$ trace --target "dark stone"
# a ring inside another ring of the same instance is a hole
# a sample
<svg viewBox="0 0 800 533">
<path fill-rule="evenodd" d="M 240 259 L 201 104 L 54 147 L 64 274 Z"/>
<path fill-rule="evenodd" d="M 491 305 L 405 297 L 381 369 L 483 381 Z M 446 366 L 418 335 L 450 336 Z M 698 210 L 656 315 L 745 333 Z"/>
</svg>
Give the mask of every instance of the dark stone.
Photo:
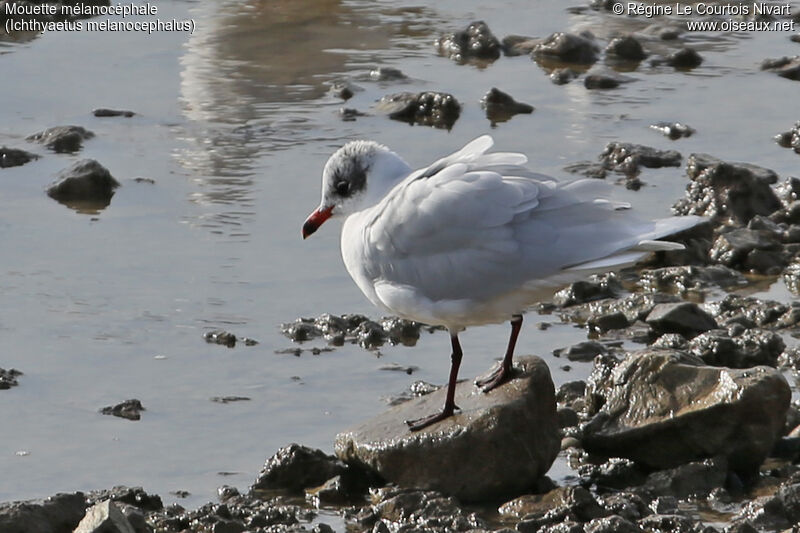
<svg viewBox="0 0 800 533">
<path fill-rule="evenodd" d="M 393 67 L 379 67 L 370 71 L 369 76 L 373 81 L 399 81 L 406 80 L 409 78 L 400 70 Z"/>
<path fill-rule="evenodd" d="M 495 60 L 499 58 L 501 53 L 501 43 L 491 32 L 486 24 L 482 21 L 475 21 L 463 30 L 440 37 L 435 44 L 440 54 L 460 63 L 473 59 L 484 60 Z"/>
<path fill-rule="evenodd" d="M 334 457 L 326 454 L 320 450 L 310 448 L 296 444 L 282 448 L 266 462 L 257 479 L 251 488 L 251 495 L 254 491 L 275 490 L 293 492 L 301 492 L 306 489 L 320 486 L 328 480 L 346 471 L 346 466 Z"/>
<path fill-rule="evenodd" d="M 106 415 L 111 415 L 134 421 L 140 420 L 142 411 L 146 410 L 138 399 L 130 399 L 116 405 L 104 407 L 99 410 L 100 413 Z"/>
<path fill-rule="evenodd" d="M 116 117 L 120 116 L 128 118 L 132 117 L 136 114 L 132 111 L 126 110 L 119 110 L 104 108 L 97 108 L 92 111 L 92 114 L 96 117 Z"/>
<path fill-rule="evenodd" d="M 353 108 L 339 108 L 339 115 L 342 120 L 350 122 L 355 121 L 359 117 L 367 116 L 367 114 Z"/>
<path fill-rule="evenodd" d="M 86 501 L 83 493 L 78 492 L 73 494 L 58 494 L 42 500 L 0 503 L 0 530 L 4 533 L 71 533 L 85 515 Z"/>
<path fill-rule="evenodd" d="M 655 514 L 643 518 L 638 521 L 638 525 L 645 531 L 667 532 L 674 533 L 698 533 L 699 526 L 691 517 L 677 514 Z"/>
<path fill-rule="evenodd" d="M 8 168 L 23 165 L 31 161 L 39 158 L 39 156 L 35 154 L 19 149 L 10 148 L 3 145 L 0 149 L 0 168 Z"/>
<path fill-rule="evenodd" d="M 642 533 L 643 531 L 638 525 L 618 516 L 609 516 L 607 517 L 594 519 L 584 525 L 584 533 Z"/>
<path fill-rule="evenodd" d="M 643 469 L 638 465 L 632 461 L 624 458 L 612 457 L 605 462 L 600 464 L 589 464 L 581 465 L 578 470 L 581 476 L 589 480 L 597 486 L 598 491 L 613 491 L 625 489 L 641 485 L 646 479 L 646 475 Z"/>
<path fill-rule="evenodd" d="M 656 305 L 648 315 L 646 321 L 658 334 L 671 333 L 678 333 L 688 337 L 692 337 L 709 330 L 717 328 L 717 324 L 713 317 L 694 303 L 690 302 L 683 302 L 679 303 L 665 303 Z"/>
<path fill-rule="evenodd" d="M 728 223 L 736 225 L 745 225 L 756 215 L 769 215 L 783 206 L 769 185 L 777 180 L 777 176 L 773 171 L 754 165 L 739 163 L 727 163 L 706 154 L 692 154 L 687 161 L 687 173 L 692 181 L 687 187 L 686 196 L 673 205 L 673 212 L 680 215 L 692 214 L 713 217 L 717 223 Z"/>
<path fill-rule="evenodd" d="M 614 60 L 618 60 L 634 62 L 644 60 L 647 56 L 640 42 L 636 37 L 629 35 L 616 37 L 610 41 L 605 50 L 607 56 Z"/>
<path fill-rule="evenodd" d="M 775 327 L 792 310 L 786 305 L 778 302 L 742 296 L 735 294 L 728 294 L 721 300 L 707 306 L 714 309 L 712 313 L 720 324 L 726 324 L 733 320 L 744 322 L 746 327 Z"/>
<path fill-rule="evenodd" d="M 85 159 L 75 163 L 70 167 L 58 173 L 57 180 L 47 188 L 47 193 L 50 197 L 67 206 L 82 212 L 96 213 L 109 205 L 115 189 L 121 184 L 113 177 L 108 170 L 95 160 Z"/>
<path fill-rule="evenodd" d="M 628 76 L 624 76 L 612 71 L 595 71 L 586 75 L 584 79 L 584 85 L 586 89 L 592 90 L 613 89 L 624 83 L 629 83 L 636 80 Z"/>
<path fill-rule="evenodd" d="M 406 92 L 385 96 L 379 101 L 376 108 L 380 111 L 386 112 L 391 119 L 416 124 L 431 126 L 443 129 L 451 129 L 461 112 L 461 106 L 454 96 L 447 93 L 435 92 L 424 92 L 416 94 Z"/>
<path fill-rule="evenodd" d="M 760 273 L 771 274 L 778 274 L 790 260 L 789 254 L 784 250 L 778 236 L 769 230 L 756 230 L 748 228 L 736 228 L 719 235 L 713 244 L 709 252 L 709 258 L 714 261 L 733 268 Z"/>
<path fill-rule="evenodd" d="M 374 523 L 373 532 L 384 532 L 395 531 L 398 525 L 403 525 L 400 531 L 434 531 L 438 532 L 482 530 L 487 527 L 483 520 L 461 508 L 455 498 L 445 496 L 438 492 L 409 489 L 399 489 L 390 487 L 382 491 L 379 497 L 380 501 L 373 505 L 364 523 Z M 394 527 L 389 528 L 387 522 Z"/>
<path fill-rule="evenodd" d="M 483 96 L 480 102 L 481 107 L 485 109 L 487 118 L 493 123 L 504 122 L 508 120 L 517 114 L 529 114 L 534 111 L 534 107 L 528 104 L 518 102 L 512 97 L 496 88 L 493 88 Z"/>
<path fill-rule="evenodd" d="M 225 404 L 235 402 L 244 401 L 248 401 L 252 399 L 248 397 L 238 396 L 225 396 L 221 397 L 217 396 L 210 399 L 212 402 Z"/>
<path fill-rule="evenodd" d="M 791 130 L 777 135 L 774 138 L 779 145 L 786 148 L 792 148 L 796 153 L 800 154 L 800 122 L 796 122 Z"/>
<path fill-rule="evenodd" d="M 52 127 L 37 133 L 31 135 L 26 138 L 29 141 L 45 145 L 48 148 L 58 153 L 73 153 L 79 151 L 82 147 L 83 141 L 95 137 L 94 133 L 82 127 L 69 125 L 71 126 L 62 126 Z"/>
<path fill-rule="evenodd" d="M 629 521 L 634 522 L 650 514 L 647 501 L 640 495 L 630 492 L 614 491 L 606 494 L 601 495 L 598 500 L 601 505 L 613 515 L 619 516 Z"/>
<path fill-rule="evenodd" d="M 235 347 L 237 340 L 237 338 L 235 334 L 222 330 L 215 330 L 204 333 L 203 337 L 208 344 L 216 344 L 225 346 L 229 348 Z"/>
<path fill-rule="evenodd" d="M 7 370 L 0 368 L 0 390 L 5 390 L 18 385 L 17 378 L 24 374 L 20 371 L 12 368 Z"/>
<path fill-rule="evenodd" d="M 608 351 L 604 345 L 596 341 L 586 341 L 564 348 L 554 350 L 553 353 L 556 357 L 565 357 L 571 361 L 591 361 L 598 355 Z"/>
<path fill-rule="evenodd" d="M 599 157 L 602 164 L 608 169 L 627 175 L 635 175 L 639 173 L 641 165 L 648 168 L 677 167 L 681 165 L 682 155 L 674 150 L 659 150 L 651 147 L 630 143 L 612 142 L 607 144 L 604 150 Z"/>
<path fill-rule="evenodd" d="M 355 429 L 336 435 L 335 450 L 338 457 L 349 464 L 358 464 L 399 485 L 441 491 L 465 501 L 486 499 L 520 492 L 532 486 L 550 467 L 560 448 L 560 439 L 553 386 L 546 364 L 537 357 L 522 357 L 517 360 L 517 371 L 513 380 L 487 394 L 476 394 L 473 383 L 462 382 L 457 386 L 455 401 L 461 408 L 455 415 L 417 432 L 410 432 L 405 421 L 441 410 L 447 389 L 443 389 L 400 404 Z M 517 459 L 521 456 L 527 458 L 523 463 Z M 462 460 L 468 454 L 470 461 Z"/>
<path fill-rule="evenodd" d="M 607 511 L 602 508 L 588 490 L 582 487 L 558 487 L 544 494 L 534 494 L 521 496 L 500 506 L 498 511 L 502 515 L 520 518 L 524 517 L 528 520 L 535 519 L 542 520 L 542 526 L 557 516 L 583 522 L 608 515 Z"/>
<path fill-rule="evenodd" d="M 722 457 L 692 462 L 670 469 L 654 472 L 648 475 L 643 487 L 656 496 L 670 496 L 681 499 L 706 497 L 714 490 L 725 486 L 728 473 L 728 461 Z"/>
<path fill-rule="evenodd" d="M 560 307 L 567 307 L 607 298 L 613 298 L 620 295 L 622 288 L 615 276 L 591 276 L 589 280 L 574 282 L 567 287 L 557 292 L 553 298 L 553 303 Z"/>
<path fill-rule="evenodd" d="M 609 313 L 593 315 L 585 322 L 591 331 L 595 331 L 600 333 L 604 333 L 611 330 L 625 329 L 631 324 L 625 314 L 620 311 L 614 311 Z"/>
<path fill-rule="evenodd" d="M 666 59 L 666 64 L 667 64 L 677 69 L 686 70 L 692 69 L 698 67 L 703 61 L 703 59 L 698 52 L 691 48 L 685 47 L 669 55 Z"/>
<path fill-rule="evenodd" d="M 362 88 L 348 80 L 340 80 L 332 83 L 329 92 L 333 97 L 342 99 L 343 100 L 348 100 L 354 96 L 356 92 L 364 91 Z"/>
<path fill-rule="evenodd" d="M 532 49 L 532 56 L 538 60 L 553 61 L 576 64 L 592 64 L 598 60 L 599 48 L 592 38 L 586 34 L 579 35 L 565 32 L 555 32 Z"/>
<path fill-rule="evenodd" d="M 604 374 L 592 374 L 587 392 L 604 397 L 601 410 L 584 428 L 583 446 L 588 452 L 606 455 L 627 457 L 648 468 L 658 469 L 673 468 L 687 462 L 725 455 L 731 469 L 747 479 L 753 476 L 781 433 L 789 404 L 791 392 L 782 373 L 764 366 L 741 370 L 702 366 L 697 359 L 677 351 L 655 350 L 634 353 Z"/>
<path fill-rule="evenodd" d="M 725 288 L 733 288 L 746 285 L 747 281 L 742 274 L 724 265 L 713 265 L 709 266 L 683 266 L 667 267 L 642 271 L 637 284 L 645 290 L 654 291 L 669 291 L 683 293 L 702 290 L 714 287 Z"/>
<path fill-rule="evenodd" d="M 764 496 L 746 504 L 740 513 L 735 517 L 733 521 L 748 522 L 759 531 L 781 531 L 788 530 L 800 523 L 800 483 L 782 485 L 773 496 Z"/>
<path fill-rule="evenodd" d="M 701 358 L 707 365 L 735 368 L 748 368 L 760 365 L 777 366 L 778 358 L 785 348 L 785 344 L 781 336 L 773 332 L 753 328 L 744 330 L 744 332 L 734 337 L 714 332 L 709 332 L 699 335 L 690 341 L 688 348 L 693 354 Z"/>
<path fill-rule="evenodd" d="M 657 122 L 650 125 L 650 128 L 660 132 L 670 139 L 675 140 L 684 137 L 688 137 L 695 133 L 695 129 L 685 124 L 678 122 Z"/>
<path fill-rule="evenodd" d="M 776 59 L 767 59 L 762 62 L 761 67 L 762 70 L 768 70 L 774 72 L 784 78 L 796 81 L 800 81 L 800 56 L 790 57 L 784 57 Z"/>
</svg>

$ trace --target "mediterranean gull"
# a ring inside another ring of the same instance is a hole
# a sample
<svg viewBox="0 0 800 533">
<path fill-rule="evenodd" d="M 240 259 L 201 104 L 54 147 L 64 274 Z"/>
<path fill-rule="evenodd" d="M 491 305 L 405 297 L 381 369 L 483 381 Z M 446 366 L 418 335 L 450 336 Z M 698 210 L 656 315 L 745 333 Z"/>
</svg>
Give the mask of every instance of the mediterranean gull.
<svg viewBox="0 0 800 533">
<path fill-rule="evenodd" d="M 527 157 L 518 153 L 487 153 L 494 141 L 487 134 L 470 142 L 459 151 L 415 171 L 398 155 L 375 141 L 356 141 L 346 144 L 330 157 L 323 170 L 321 203 L 303 224 L 303 238 L 310 236 L 330 217 L 345 217 L 341 235 L 341 253 L 348 271 L 367 299 L 386 312 L 415 321 L 447 327 L 452 341 L 451 367 L 445 404 L 442 412 L 407 423 L 415 431 L 453 415 L 455 389 L 462 352 L 457 334 L 466 327 L 510 320 L 511 333 L 504 359 L 489 375 L 475 381 L 486 393 L 509 379 L 513 371 L 512 360 L 524 309 L 565 285 L 591 275 L 632 265 L 652 251 L 683 249 L 681 244 L 655 240 L 693 227 L 705 219 L 692 216 L 648 220 L 636 216 L 628 204 L 608 199 L 611 186 L 595 178 L 564 182 L 526 169 Z"/>
</svg>

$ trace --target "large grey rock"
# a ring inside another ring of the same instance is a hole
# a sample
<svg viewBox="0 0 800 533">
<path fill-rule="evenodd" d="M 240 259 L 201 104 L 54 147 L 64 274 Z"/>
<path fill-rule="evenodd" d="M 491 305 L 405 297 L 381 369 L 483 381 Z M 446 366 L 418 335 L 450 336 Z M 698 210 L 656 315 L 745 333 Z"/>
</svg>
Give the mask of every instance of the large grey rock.
<svg viewBox="0 0 800 533">
<path fill-rule="evenodd" d="M 552 34 L 547 38 L 533 47 L 532 54 L 533 58 L 539 61 L 546 60 L 564 63 L 585 64 L 592 64 L 596 62 L 599 54 L 599 48 L 590 34 L 586 33 L 580 35 L 564 32 L 557 32 Z"/>
<path fill-rule="evenodd" d="M 110 500 L 107 500 L 96 504 L 87 510 L 84 517 L 75 529 L 73 533 L 136 533 L 133 527 L 118 506 Z"/>
<path fill-rule="evenodd" d="M 85 512 L 86 502 L 85 497 L 81 492 L 72 494 L 58 494 L 43 500 L 19 502 L 13 502 L 0 504 L 0 532 L 5 533 L 70 533 L 81 520 Z"/>
<path fill-rule="evenodd" d="M 76 162 L 70 167 L 60 172 L 57 181 L 50 185 L 47 190 L 47 194 L 52 198 L 70 207 L 83 212 L 96 212 L 103 209 L 109 205 L 115 190 L 120 184 L 110 173 L 106 168 L 96 161 L 91 159 L 85 159 Z"/>
<path fill-rule="evenodd" d="M 600 411 L 584 428 L 583 446 L 587 451 L 629 458 L 646 467 L 656 469 L 671 468 L 690 461 L 719 456 L 726 456 L 731 469 L 745 476 L 754 474 L 780 436 L 789 406 L 791 391 L 783 375 L 775 369 L 762 366 L 741 370 L 705 366 L 696 358 L 677 351 L 656 350 L 634 353 L 605 374 L 597 374 L 608 383 L 599 384 L 589 383 L 595 394 L 605 394 L 605 402 Z"/>
<path fill-rule="evenodd" d="M 457 387 L 455 401 L 461 410 L 454 416 L 417 432 L 411 432 L 404 421 L 439 411 L 444 403 L 445 389 L 408 401 L 381 414 L 357 428 L 336 435 L 335 454 L 345 462 L 361 465 L 402 486 L 438 490 L 466 501 L 517 494 L 530 488 L 551 466 L 560 448 L 560 434 L 558 426 L 554 388 L 547 365 L 537 356 L 517 358 L 515 379 L 488 393 L 483 393 L 471 382 L 460 382 Z"/>
<path fill-rule="evenodd" d="M 457 62 L 462 63 L 470 59 L 495 60 L 500 57 L 502 46 L 500 42 L 492 33 L 484 21 L 475 21 L 463 30 L 450 34 L 444 35 L 435 41 L 435 46 L 440 54 L 450 58 Z"/>
</svg>

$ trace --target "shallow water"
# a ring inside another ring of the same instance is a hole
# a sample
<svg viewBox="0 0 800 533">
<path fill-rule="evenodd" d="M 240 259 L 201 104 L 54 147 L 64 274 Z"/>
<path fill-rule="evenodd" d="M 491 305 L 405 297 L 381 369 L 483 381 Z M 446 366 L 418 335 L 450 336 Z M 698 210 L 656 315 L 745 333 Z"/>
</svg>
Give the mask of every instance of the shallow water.
<svg viewBox="0 0 800 533">
<path fill-rule="evenodd" d="M 0 144 L 35 151 L 44 157 L 25 166 L 0 170 L 0 287 L 3 305 L 0 309 L 0 367 L 22 369 L 19 387 L 0 392 L 0 501 L 47 496 L 55 492 L 105 488 L 117 484 L 140 485 L 173 501 L 170 491 L 189 490 L 186 507 L 210 501 L 222 483 L 247 489 L 265 459 L 291 441 L 331 451 L 334 434 L 386 408 L 386 400 L 418 379 L 439 383 L 447 376 L 449 344 L 444 333 L 424 334 L 415 348 L 386 346 L 374 353 L 349 345 L 318 356 L 275 354 L 292 344 L 278 332 L 280 323 L 325 312 L 377 314 L 351 282 L 339 258 L 337 223 L 330 223 L 304 243 L 299 226 L 319 201 L 319 176 L 327 155 L 347 140 L 362 137 L 382 141 L 420 166 L 485 132 L 492 133 L 499 148 L 527 153 L 536 169 L 565 179 L 564 164 L 595 159 L 608 141 L 619 140 L 761 164 L 787 178 L 798 166 L 797 154 L 777 146 L 770 137 L 791 127 L 798 84 L 758 70 L 761 59 L 798 53 L 787 33 L 697 34 L 686 37 L 706 61 L 691 73 L 643 64 L 630 74 L 638 80 L 613 91 L 587 91 L 580 82 L 556 87 L 529 57 L 502 58 L 486 68 L 458 64 L 436 55 L 431 42 L 439 35 L 483 18 L 498 37 L 513 34 L 545 36 L 555 31 L 589 29 L 601 37 L 642 27 L 645 21 L 595 12 L 570 15 L 561 2 L 508 0 L 488 6 L 476 1 L 394 2 L 313 0 L 225 2 L 161 2 L 159 19 L 195 19 L 196 33 L 48 33 L 0 43 Z M 437 90 L 453 93 L 465 108 L 451 131 L 407 125 L 376 114 L 345 123 L 337 117 L 343 102 L 327 93 L 330 82 L 349 77 L 363 89 L 344 105 L 370 113 L 375 100 L 391 92 Z M 123 185 L 100 215 L 79 214 L 49 199 L 42 191 L 58 171 L 84 156 L 98 159 Z M 551 350 L 585 339 L 585 331 L 530 312 L 517 351 L 547 358 L 557 384 L 587 377 L 591 365 L 575 362 L 567 372 Z M 618 186 L 618 196 L 655 215 L 666 215 L 687 184 L 682 168 L 643 171 L 644 188 L 636 193 Z M 502 325 L 471 329 L 463 334 L 463 378 L 482 373 L 504 349 L 509 327 Z M 78 155 L 56 155 L 23 139 L 47 126 L 79 124 L 97 133 Z M 479 107 L 479 99 L 494 85 L 537 110 L 492 127 Z M 203 333 L 218 327 L 259 340 L 258 346 L 229 349 L 204 343 Z M 148 408 L 138 423 L 101 415 L 97 409 L 136 397 Z M 672 142 L 647 126 L 659 120 L 682 120 L 698 130 L 689 138 Z M 396 83 L 369 82 L 366 74 L 375 66 L 397 66 L 412 79 Z M 134 118 L 95 118 L 89 113 L 95 106 L 133 109 Z M 420 367 L 413 375 L 377 370 L 388 362 Z M 780 282 L 761 289 L 772 298 L 791 298 Z M 247 396 L 250 400 L 220 405 L 211 396 Z M 563 481 L 571 471 L 559 460 L 550 475 Z M 556 324 L 544 332 L 532 326 L 540 320 Z M 155 184 L 133 182 L 136 177 L 153 178 Z"/>
</svg>

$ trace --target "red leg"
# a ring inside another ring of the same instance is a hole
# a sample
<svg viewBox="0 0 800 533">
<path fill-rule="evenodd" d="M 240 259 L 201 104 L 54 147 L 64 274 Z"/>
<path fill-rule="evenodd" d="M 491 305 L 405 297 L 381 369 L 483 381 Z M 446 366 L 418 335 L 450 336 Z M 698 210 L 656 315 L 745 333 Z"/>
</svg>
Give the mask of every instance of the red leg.
<svg viewBox="0 0 800 533">
<path fill-rule="evenodd" d="M 506 353 L 503 360 L 491 373 L 484 377 L 477 379 L 475 383 L 477 386 L 482 388 L 483 392 L 488 392 L 509 380 L 513 371 L 513 354 L 522 323 L 522 315 L 518 314 L 512 316 L 511 325 L 512 329 Z"/>
<path fill-rule="evenodd" d="M 456 407 L 454 399 L 458 373 L 463 353 L 456 333 L 451 333 L 452 354 L 451 355 L 451 366 L 446 399 L 443 410 L 439 413 L 415 420 L 406 421 L 412 431 L 418 431 L 430 425 L 445 419 L 453 415 Z"/>
</svg>

